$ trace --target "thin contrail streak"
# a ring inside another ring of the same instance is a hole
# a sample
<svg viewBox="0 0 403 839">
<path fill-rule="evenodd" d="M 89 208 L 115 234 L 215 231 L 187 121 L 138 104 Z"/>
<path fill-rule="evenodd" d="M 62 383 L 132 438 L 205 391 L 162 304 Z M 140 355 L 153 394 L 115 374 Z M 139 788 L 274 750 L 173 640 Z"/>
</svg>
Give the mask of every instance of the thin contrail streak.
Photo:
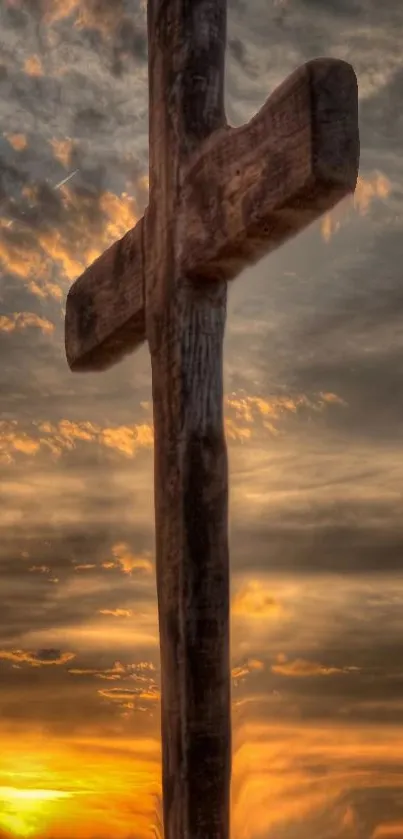
<svg viewBox="0 0 403 839">
<path fill-rule="evenodd" d="M 68 182 L 68 181 L 76 175 L 79 170 L 80 169 L 76 169 L 70 174 L 60 182 L 56 185 L 54 187 L 55 190 L 58 189 Z"/>
</svg>

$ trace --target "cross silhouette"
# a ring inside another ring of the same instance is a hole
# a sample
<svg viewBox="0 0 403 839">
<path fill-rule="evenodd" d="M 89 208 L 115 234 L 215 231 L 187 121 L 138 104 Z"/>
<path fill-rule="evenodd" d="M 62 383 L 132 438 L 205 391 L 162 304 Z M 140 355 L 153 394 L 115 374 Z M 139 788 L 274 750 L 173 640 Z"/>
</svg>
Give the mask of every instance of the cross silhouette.
<svg viewBox="0 0 403 839">
<path fill-rule="evenodd" d="M 357 83 L 353 68 L 345 61 L 322 58 L 304 64 L 279 86 L 249 123 L 236 129 L 227 125 L 224 108 L 224 72 L 227 0 L 148 0 L 149 126 L 149 205 L 137 225 L 99 257 L 72 286 L 67 297 L 65 335 L 67 360 L 72 371 L 104 370 L 147 340 L 152 364 L 157 595 L 160 631 L 162 770 L 165 839 L 229 839 L 231 740 L 229 630 L 228 470 L 223 418 L 223 345 L 228 281 L 265 254 L 297 234 L 355 189 L 359 160 L 358 104 Z"/>
</svg>

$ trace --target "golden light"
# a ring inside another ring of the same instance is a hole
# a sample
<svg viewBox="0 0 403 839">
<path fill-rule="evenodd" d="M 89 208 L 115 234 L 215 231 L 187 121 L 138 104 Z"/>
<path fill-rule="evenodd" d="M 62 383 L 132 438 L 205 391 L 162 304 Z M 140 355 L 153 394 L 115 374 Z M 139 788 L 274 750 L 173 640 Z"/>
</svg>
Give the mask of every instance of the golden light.
<svg viewBox="0 0 403 839">
<path fill-rule="evenodd" d="M 35 54 L 27 58 L 24 63 L 24 71 L 29 75 L 38 77 L 43 75 L 43 68 L 41 60 L 39 56 Z"/>
<path fill-rule="evenodd" d="M 234 596 L 232 602 L 232 614 L 238 616 L 251 618 L 255 617 L 261 619 L 262 617 L 274 619 L 283 614 L 283 607 L 273 595 L 271 589 L 263 582 L 259 580 L 248 580 L 245 584 L 241 586 Z"/>
<path fill-rule="evenodd" d="M 43 839 L 50 836 L 54 839 L 91 839 L 95 836 L 112 836 L 116 839 L 127 839 L 129 829 L 134 826 L 136 839 L 147 839 L 155 817 L 155 796 L 159 790 L 160 745 L 157 737 L 152 739 L 140 738 L 136 739 L 107 737 L 97 738 L 44 742 L 44 738 L 27 735 L 18 740 L 1 734 L 3 746 L 0 761 L 0 834 L 21 839 Z"/>
<path fill-rule="evenodd" d="M 46 827 L 54 809 L 53 805 L 63 799 L 70 798 L 72 793 L 60 790 L 27 788 L 23 789 L 10 786 L 0 787 L 0 826 L 18 837 L 29 837 Z"/>
</svg>

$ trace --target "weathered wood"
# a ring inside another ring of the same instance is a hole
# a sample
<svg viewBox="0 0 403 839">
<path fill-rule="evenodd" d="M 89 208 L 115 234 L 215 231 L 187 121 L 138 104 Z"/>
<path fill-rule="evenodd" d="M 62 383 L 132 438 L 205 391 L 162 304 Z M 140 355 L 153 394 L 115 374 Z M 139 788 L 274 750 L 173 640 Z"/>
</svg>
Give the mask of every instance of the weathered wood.
<svg viewBox="0 0 403 839">
<path fill-rule="evenodd" d="M 162 760 L 165 839 L 229 839 L 229 804 L 231 753 L 231 711 L 230 706 L 228 504 L 228 470 L 223 418 L 223 344 L 226 310 L 226 284 L 220 281 L 201 286 L 188 282 L 181 272 L 181 252 L 185 244 L 185 217 L 181 205 L 182 184 L 187 161 L 209 134 L 225 123 L 223 96 L 226 13 L 226 0 L 201 0 L 194 2 L 152 0 L 148 5 L 150 112 L 150 203 L 145 219 L 145 252 L 150 255 L 158 242 L 154 260 L 146 263 L 146 330 L 151 353 L 155 447 L 156 554 L 161 656 L 162 706 Z"/>
<path fill-rule="evenodd" d="M 241 271 L 304 229 L 355 189 L 358 174 L 359 150 L 357 80 L 351 65 L 339 60 L 317 59 L 307 63 L 297 70 L 269 97 L 264 105 L 250 122 L 236 129 L 227 126 L 206 141 L 190 163 L 185 179 L 182 197 L 185 227 L 181 269 L 185 276 L 229 279 L 237 277 Z"/>
<path fill-rule="evenodd" d="M 184 168 L 180 198 L 175 209 L 177 226 L 181 231 L 180 254 L 180 273 L 188 278 L 233 279 L 246 267 L 300 232 L 356 188 L 359 156 L 357 80 L 351 65 L 337 59 L 316 59 L 302 66 L 275 90 L 255 117 L 247 124 L 236 129 L 228 127 L 221 116 L 217 124 L 222 126 L 200 143 Z M 99 370 L 111 366 L 145 339 L 144 280 L 145 262 L 150 277 L 156 273 L 161 251 L 151 240 L 149 250 L 142 251 L 142 224 L 141 220 L 133 230 L 105 252 L 72 287 L 67 300 L 67 358 L 73 370 Z"/>
<path fill-rule="evenodd" d="M 226 0 L 148 0 L 150 199 L 143 220 L 83 274 L 69 292 L 66 310 L 66 355 L 72 370 L 104 369 L 147 338 L 151 355 L 155 450 L 154 459 L 157 582 L 161 657 L 162 766 L 165 839 L 229 839 L 229 803 L 231 763 L 229 624 L 228 471 L 223 419 L 223 353 L 227 284 L 241 269 L 301 230 L 354 189 L 358 170 L 357 86 L 353 68 L 341 61 L 322 59 L 306 64 L 279 87 L 248 125 L 235 129 L 227 127 L 224 110 L 224 65 L 226 26 Z"/>
<path fill-rule="evenodd" d="M 143 243 L 143 219 L 132 229 L 104 252 L 76 281 L 69 290 L 66 303 L 65 332 L 66 357 L 72 371 L 104 370 L 138 347 L 145 339 L 144 272 Z"/>
</svg>

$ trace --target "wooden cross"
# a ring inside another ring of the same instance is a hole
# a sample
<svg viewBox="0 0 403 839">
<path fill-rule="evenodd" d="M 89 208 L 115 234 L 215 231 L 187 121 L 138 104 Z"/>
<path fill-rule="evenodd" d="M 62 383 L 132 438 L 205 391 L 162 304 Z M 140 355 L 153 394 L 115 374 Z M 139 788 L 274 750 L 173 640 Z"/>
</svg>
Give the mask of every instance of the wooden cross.
<svg viewBox="0 0 403 839">
<path fill-rule="evenodd" d="M 229 839 L 231 740 L 229 632 L 228 473 L 223 417 L 223 342 L 226 313 L 227 283 L 246 267 L 299 232 L 355 190 L 359 159 L 357 79 L 351 66 L 340 59 L 316 59 L 294 72 L 271 96 L 248 124 L 234 129 L 227 124 L 224 109 L 224 67 L 226 32 L 226 0 L 148 0 L 149 98 L 149 204 L 141 221 L 85 270 L 69 291 L 66 309 L 66 355 L 72 371 L 104 370 L 147 340 L 151 355 L 155 453 L 156 564 L 161 656 L 162 770 L 165 839 Z"/>
</svg>

